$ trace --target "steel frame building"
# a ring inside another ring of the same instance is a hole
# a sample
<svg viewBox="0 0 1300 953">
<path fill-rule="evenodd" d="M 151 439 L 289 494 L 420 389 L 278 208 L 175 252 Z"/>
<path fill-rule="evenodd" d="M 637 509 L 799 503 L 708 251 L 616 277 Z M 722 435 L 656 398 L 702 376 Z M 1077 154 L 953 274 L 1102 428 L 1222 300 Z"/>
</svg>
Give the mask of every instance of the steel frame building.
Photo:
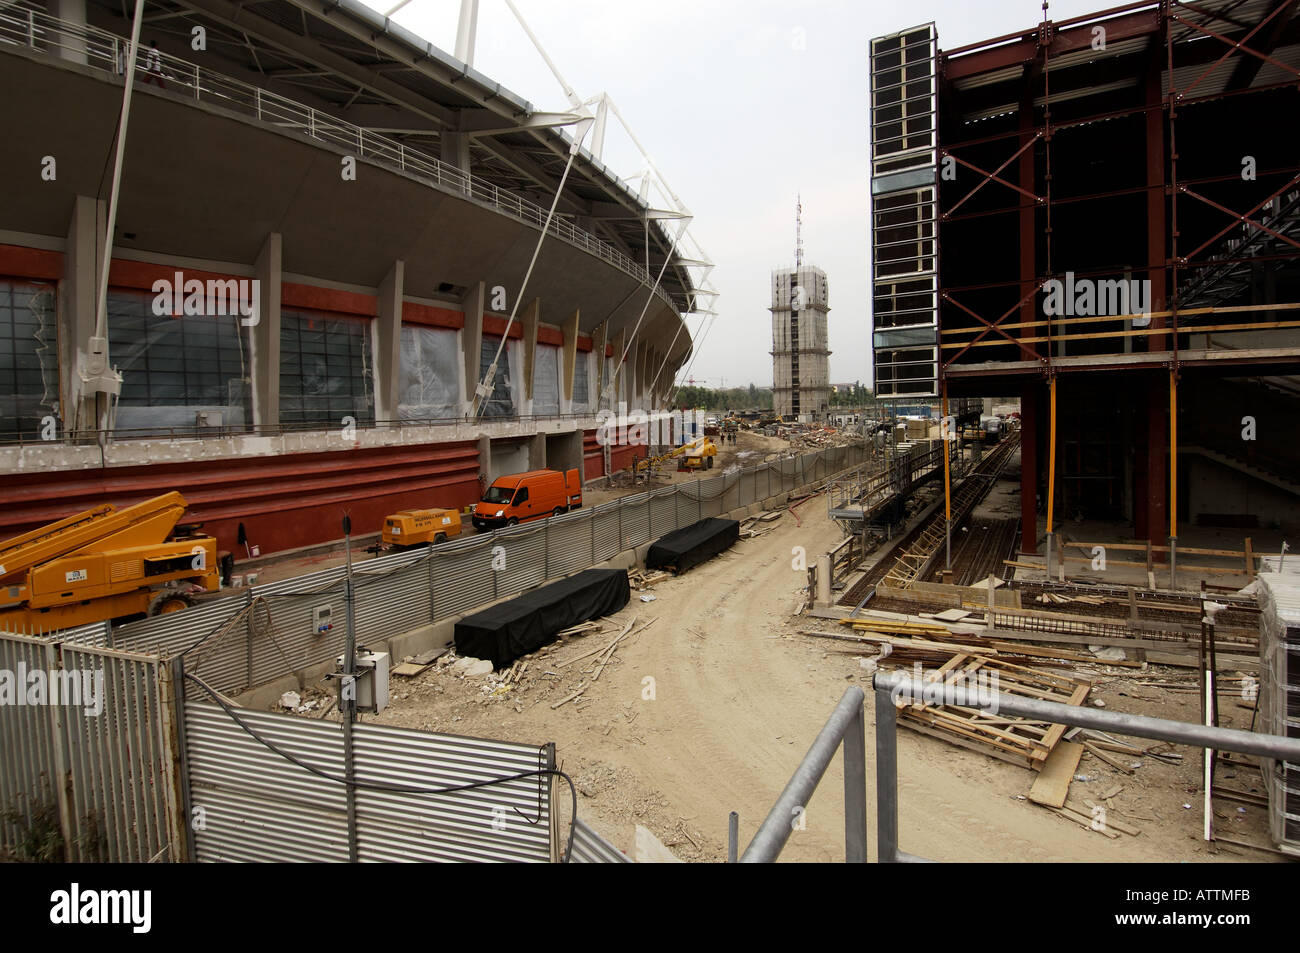
<svg viewBox="0 0 1300 953">
<path fill-rule="evenodd" d="M 1023 407 L 1022 550 L 1037 552 L 1039 513 L 1047 514 L 1049 534 L 1060 515 L 1132 520 L 1137 539 L 1177 538 L 1179 519 L 1214 525 L 1296 525 L 1299 454 L 1294 438 L 1297 389 L 1289 376 L 1300 370 L 1300 133 L 1300 4 L 1293 0 L 1163 0 L 1129 4 L 944 51 L 932 24 L 871 41 L 874 355 L 878 396 L 1019 396 Z"/>
</svg>

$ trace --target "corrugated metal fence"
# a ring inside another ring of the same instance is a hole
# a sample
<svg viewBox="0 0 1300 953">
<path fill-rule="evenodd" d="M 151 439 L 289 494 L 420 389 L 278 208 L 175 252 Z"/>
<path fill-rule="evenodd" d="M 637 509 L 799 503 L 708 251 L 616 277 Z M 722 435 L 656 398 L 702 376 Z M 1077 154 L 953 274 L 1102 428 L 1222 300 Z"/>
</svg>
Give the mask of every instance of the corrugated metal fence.
<svg viewBox="0 0 1300 953">
<path fill-rule="evenodd" d="M 548 519 L 451 540 L 441 545 L 354 564 L 357 644 L 378 642 L 579 571 L 705 517 L 717 515 L 823 479 L 864 459 L 871 451 L 864 445 L 832 448 L 631 496 Z M 192 609 L 121 626 L 111 633 L 114 647 L 184 655 L 186 669 L 218 690 L 233 695 L 295 671 L 330 661 L 343 652 L 345 570 L 335 568 L 235 592 Z M 321 634 L 313 621 L 315 610 L 326 605 L 332 610 L 333 629 Z"/>
<path fill-rule="evenodd" d="M 87 643 L 104 634 L 104 626 L 90 626 L 76 632 L 87 641 L 79 644 L 52 637 L 37 638 L 0 631 L 0 679 L 6 679 L 14 694 L 0 699 L 0 846 L 20 857 L 50 860 L 135 862 L 181 859 L 184 853 L 173 669 L 161 659 Z"/>
<path fill-rule="evenodd" d="M 532 746 L 361 723 L 355 726 L 354 777 L 356 781 L 357 855 L 360 861 L 494 861 L 547 862 L 553 859 L 552 776 L 538 773 L 554 767 L 554 746 Z M 347 861 L 349 854 L 343 737 L 340 724 L 239 708 L 233 715 L 214 704 L 190 701 L 185 704 L 187 757 L 195 859 L 201 861 Z M 417 793 L 532 773 L 526 777 L 446 794 Z M 249 731 L 327 776 L 308 771 L 263 744 Z"/>
</svg>

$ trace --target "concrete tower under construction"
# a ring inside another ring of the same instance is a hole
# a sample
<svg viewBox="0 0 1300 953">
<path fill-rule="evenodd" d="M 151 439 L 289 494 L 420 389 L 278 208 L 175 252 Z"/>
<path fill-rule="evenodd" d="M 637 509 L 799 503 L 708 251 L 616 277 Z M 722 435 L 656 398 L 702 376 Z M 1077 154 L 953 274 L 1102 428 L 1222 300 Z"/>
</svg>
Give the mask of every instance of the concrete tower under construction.
<svg viewBox="0 0 1300 953">
<path fill-rule="evenodd" d="M 811 421 L 824 418 L 829 409 L 829 393 L 827 315 L 829 311 L 826 274 L 816 266 L 797 264 L 792 268 L 775 269 L 772 278 L 773 390 L 774 412 L 789 420 Z"/>
</svg>

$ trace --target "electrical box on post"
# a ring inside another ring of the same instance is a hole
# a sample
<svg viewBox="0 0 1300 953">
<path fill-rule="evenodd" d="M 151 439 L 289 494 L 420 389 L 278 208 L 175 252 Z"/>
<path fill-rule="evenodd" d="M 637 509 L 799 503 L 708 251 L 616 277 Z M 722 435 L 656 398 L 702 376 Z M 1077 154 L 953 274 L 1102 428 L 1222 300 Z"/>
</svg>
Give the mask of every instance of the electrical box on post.
<svg viewBox="0 0 1300 953">
<path fill-rule="evenodd" d="M 373 652 L 360 648 L 356 654 L 356 711 L 376 714 L 388 707 L 389 697 L 389 653 Z M 344 669 L 345 655 L 339 655 L 336 660 L 339 673 Z"/>
</svg>

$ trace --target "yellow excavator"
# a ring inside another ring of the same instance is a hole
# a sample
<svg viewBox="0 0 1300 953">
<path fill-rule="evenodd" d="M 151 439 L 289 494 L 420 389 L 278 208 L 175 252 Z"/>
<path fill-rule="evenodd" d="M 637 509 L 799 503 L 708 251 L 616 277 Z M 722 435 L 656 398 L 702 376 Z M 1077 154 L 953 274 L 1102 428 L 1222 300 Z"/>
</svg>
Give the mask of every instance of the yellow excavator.
<svg viewBox="0 0 1300 953">
<path fill-rule="evenodd" d="M 28 631 L 48 631 L 141 614 L 155 615 L 182 610 L 194 603 L 194 594 L 221 589 L 217 540 L 178 524 L 188 505 L 180 493 L 173 492 L 121 509 L 106 503 L 0 543 L 0 627 Z"/>
</svg>

